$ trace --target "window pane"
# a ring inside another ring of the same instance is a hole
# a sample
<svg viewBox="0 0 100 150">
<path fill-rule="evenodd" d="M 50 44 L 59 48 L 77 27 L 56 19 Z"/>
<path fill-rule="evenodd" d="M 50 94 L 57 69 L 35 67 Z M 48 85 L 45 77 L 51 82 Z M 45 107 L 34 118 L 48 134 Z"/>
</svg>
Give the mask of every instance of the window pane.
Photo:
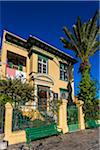
<svg viewBox="0 0 100 150">
<path fill-rule="evenodd" d="M 40 63 L 38 63 L 38 72 L 41 73 L 42 73 L 42 64 Z"/>
<path fill-rule="evenodd" d="M 60 64 L 60 68 L 63 69 L 64 69 L 64 64 Z"/>
<path fill-rule="evenodd" d="M 43 68 L 46 68 L 46 66 L 47 65 L 43 64 Z"/>
<path fill-rule="evenodd" d="M 64 80 L 64 72 L 62 71 L 60 71 L 60 79 Z"/>
<path fill-rule="evenodd" d="M 43 59 L 43 63 L 46 63 L 46 61 L 47 60 Z"/>
<path fill-rule="evenodd" d="M 65 88 L 64 91 L 62 88 L 60 91 L 60 97 L 63 99 L 67 99 L 68 97 L 68 92 Z"/>
<path fill-rule="evenodd" d="M 64 80 L 67 81 L 68 80 L 66 71 L 64 74 Z"/>
<path fill-rule="evenodd" d="M 47 70 L 43 69 L 43 73 L 46 73 L 46 71 Z"/>
<path fill-rule="evenodd" d="M 65 64 L 60 64 L 60 79 L 61 79 L 66 81 L 67 79 L 67 73 L 68 69 L 67 71 L 67 65 Z"/>
<path fill-rule="evenodd" d="M 46 65 L 43 64 L 43 73 L 46 73 L 47 71 Z"/>
<path fill-rule="evenodd" d="M 67 70 L 67 65 L 64 65 L 64 69 Z"/>
<path fill-rule="evenodd" d="M 41 73 L 47 73 L 47 67 L 48 69 L 47 64 L 47 60 L 43 58 L 45 57 L 40 56 L 42 57 L 40 57 L 39 55 L 38 60 L 38 72 Z"/>
<path fill-rule="evenodd" d="M 46 73 L 46 68 L 43 68 L 43 73 Z"/>
<path fill-rule="evenodd" d="M 38 57 L 38 61 L 42 61 L 42 58 Z"/>
<path fill-rule="evenodd" d="M 60 71 L 60 79 L 62 79 L 62 71 Z"/>
</svg>

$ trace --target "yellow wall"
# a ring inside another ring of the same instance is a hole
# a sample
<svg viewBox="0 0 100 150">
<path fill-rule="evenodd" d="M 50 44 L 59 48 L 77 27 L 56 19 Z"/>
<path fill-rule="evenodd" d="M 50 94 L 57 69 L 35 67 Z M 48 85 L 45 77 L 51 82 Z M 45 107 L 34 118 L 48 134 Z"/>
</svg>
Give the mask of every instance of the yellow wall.
<svg viewBox="0 0 100 150">
<path fill-rule="evenodd" d="M 21 47 L 6 41 L 5 38 L 5 34 L 7 33 L 5 30 L 3 37 L 2 45 L 1 54 L 2 69 L 2 76 L 5 77 L 6 75 L 6 69 L 7 55 L 7 51 L 9 51 L 20 55 L 26 57 L 26 70 L 27 78 L 29 78 L 29 69 L 30 61 L 28 57 L 28 53 L 27 50 Z"/>
<path fill-rule="evenodd" d="M 58 56 L 54 56 L 54 55 L 49 53 L 42 49 L 35 46 L 32 47 L 33 51 L 33 53 L 30 57 L 29 59 L 27 50 L 19 46 L 17 46 L 6 41 L 5 40 L 5 35 L 7 32 L 5 31 L 4 33 L 2 45 L 2 50 L 1 59 L 2 63 L 6 62 L 7 55 L 7 51 L 9 51 L 23 56 L 26 57 L 26 69 L 27 79 L 29 79 L 29 75 L 32 71 L 33 72 L 37 73 L 38 65 L 37 67 L 38 63 L 38 54 L 34 53 L 34 50 L 48 56 L 52 58 L 53 59 L 48 59 L 48 75 L 50 75 L 54 82 L 54 84 L 52 88 L 52 90 L 60 95 L 60 88 L 66 89 L 67 85 L 67 82 L 62 80 L 60 80 L 60 65 L 59 61 L 66 62 L 67 64 L 67 61 L 57 57 Z M 2 76 L 4 77 L 6 74 L 6 64 L 2 64 Z"/>
<path fill-rule="evenodd" d="M 54 92 L 59 94 L 60 97 L 60 88 L 64 89 L 68 88 L 67 87 L 68 82 L 66 81 L 61 80 L 60 77 L 60 65 L 59 61 L 65 62 L 65 60 L 61 60 L 61 59 L 57 57 L 52 55 L 52 54 L 49 53 L 49 54 L 45 52 L 45 54 L 43 50 L 44 49 L 41 49 L 35 46 L 34 49 L 41 53 L 42 51 L 42 54 L 46 55 L 50 57 L 52 57 L 52 59 L 48 59 L 48 76 L 49 74 L 52 78 L 54 82 L 54 84 L 52 88 L 52 89 Z M 38 63 L 38 54 L 37 54 L 33 52 L 33 54 L 31 56 L 30 60 L 32 61 L 32 65 L 31 69 L 32 71 L 37 73 Z"/>
<path fill-rule="evenodd" d="M 60 80 L 60 65 L 58 60 L 57 59 L 57 58 L 52 59 L 54 60 L 49 60 L 49 73 L 52 77 L 54 81 L 53 91 L 57 92 L 58 94 L 60 90 L 60 88 L 66 89 L 67 85 L 67 82 L 62 80 Z"/>
</svg>

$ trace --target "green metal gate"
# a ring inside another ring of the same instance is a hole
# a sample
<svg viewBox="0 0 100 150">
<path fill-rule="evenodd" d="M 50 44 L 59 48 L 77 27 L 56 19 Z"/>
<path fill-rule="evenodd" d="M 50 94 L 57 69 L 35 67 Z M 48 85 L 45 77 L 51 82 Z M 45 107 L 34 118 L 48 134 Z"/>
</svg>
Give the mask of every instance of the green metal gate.
<svg viewBox="0 0 100 150">
<path fill-rule="evenodd" d="M 53 135 L 58 134 L 57 125 L 57 114 L 54 113 L 54 109 L 50 109 L 51 105 L 50 107 L 51 102 L 45 105 L 45 101 L 43 104 L 43 99 L 41 99 L 42 103 L 39 103 L 34 101 L 30 103 L 30 102 L 27 103 L 23 105 L 21 104 L 16 104 L 16 105 L 13 109 L 13 120 L 12 125 L 13 123 L 12 129 L 13 131 L 18 130 L 25 130 L 26 132 L 26 140 L 28 144 L 31 140 L 34 140 L 49 136 Z"/>
<path fill-rule="evenodd" d="M 5 116 L 5 107 L 4 106 L 0 106 L 0 134 L 4 133 L 4 128 Z"/>
<path fill-rule="evenodd" d="M 28 128 L 36 128 L 40 127 L 44 125 L 50 125 L 51 123 L 55 123 L 56 121 L 55 122 L 54 114 L 52 112 L 48 112 L 43 110 L 43 105 L 41 108 L 39 105 L 39 110 L 37 106 L 38 105 L 19 105 L 21 106 L 14 107 L 13 110 L 13 117 L 12 122 L 13 120 L 12 125 L 13 123 L 12 128 L 13 131 L 18 130 L 22 130 Z"/>
<path fill-rule="evenodd" d="M 77 109 L 76 105 L 71 105 L 67 107 L 67 120 L 69 131 L 70 132 L 74 132 L 78 130 L 79 130 L 78 117 L 78 107 Z"/>
</svg>

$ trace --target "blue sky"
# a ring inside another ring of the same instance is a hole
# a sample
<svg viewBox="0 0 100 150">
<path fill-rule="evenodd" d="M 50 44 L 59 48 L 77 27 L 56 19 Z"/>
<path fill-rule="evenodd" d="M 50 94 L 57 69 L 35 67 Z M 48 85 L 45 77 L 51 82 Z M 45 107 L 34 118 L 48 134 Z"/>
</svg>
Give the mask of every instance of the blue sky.
<svg viewBox="0 0 100 150">
<path fill-rule="evenodd" d="M 38 2 L 32 1 L 21 1 L 23 2 L 17 1 L 0 1 L 0 11 L 1 9 L 0 16 L 0 37 L 2 37 L 3 30 L 5 29 L 22 37 L 23 38 L 27 39 L 30 34 L 36 36 L 42 40 L 52 45 L 73 56 L 74 56 L 74 53 L 70 52 L 70 51 L 63 48 L 63 45 L 60 40 L 59 40 L 61 36 L 65 36 L 62 30 L 62 27 L 66 25 L 70 30 L 72 29 L 72 25 L 76 23 L 77 16 L 80 16 L 83 22 L 86 21 L 92 17 L 99 6 L 99 2 L 97 1 L 54 1 L 43 1 Z M 99 80 L 99 54 L 98 52 L 90 59 L 92 66 L 91 74 L 93 78 Z M 81 77 L 78 73 L 79 63 L 78 63 L 74 66 L 75 88 L 75 94 L 77 94 L 78 89 L 77 87 L 79 83 Z"/>
</svg>

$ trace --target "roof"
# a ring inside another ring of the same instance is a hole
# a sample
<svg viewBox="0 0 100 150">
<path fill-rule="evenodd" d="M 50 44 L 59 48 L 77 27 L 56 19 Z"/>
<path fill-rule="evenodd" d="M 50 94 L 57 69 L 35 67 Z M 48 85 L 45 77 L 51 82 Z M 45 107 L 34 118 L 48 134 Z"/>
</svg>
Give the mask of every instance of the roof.
<svg viewBox="0 0 100 150">
<path fill-rule="evenodd" d="M 55 47 L 45 42 L 34 36 L 30 35 L 28 39 L 26 40 L 23 39 L 9 32 L 7 32 L 5 36 L 5 37 L 7 41 L 20 46 L 24 48 L 28 51 L 31 51 L 29 50 L 33 47 L 31 46 L 36 46 L 41 48 L 45 50 L 46 51 L 50 52 L 51 53 L 58 56 L 59 57 L 64 59 L 68 61 L 71 61 L 73 64 L 77 62 L 76 59 L 75 59 L 71 56 Z"/>
<path fill-rule="evenodd" d="M 51 45 L 43 41 L 36 37 L 31 35 L 28 39 L 27 42 L 28 40 L 28 44 L 29 42 L 31 46 L 34 45 L 39 47 L 45 50 L 46 51 L 58 56 L 61 58 L 63 58 L 63 59 L 71 61 L 73 64 L 77 62 L 76 59 L 75 59 L 71 56 L 66 53 Z"/>
</svg>

